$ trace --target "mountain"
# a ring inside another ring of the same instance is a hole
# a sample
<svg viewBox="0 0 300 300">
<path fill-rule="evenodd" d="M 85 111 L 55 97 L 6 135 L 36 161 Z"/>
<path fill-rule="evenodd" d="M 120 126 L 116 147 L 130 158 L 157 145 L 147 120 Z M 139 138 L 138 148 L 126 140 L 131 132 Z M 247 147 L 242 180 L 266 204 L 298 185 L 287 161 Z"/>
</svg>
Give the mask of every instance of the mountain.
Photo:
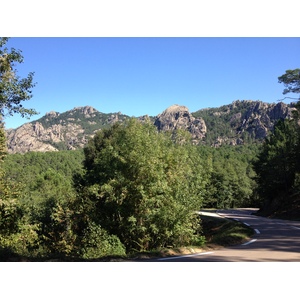
<svg viewBox="0 0 300 300">
<path fill-rule="evenodd" d="M 293 105 L 288 105 L 281 102 L 274 104 L 270 104 L 259 101 L 243 100 L 244 101 L 237 100 L 230 104 L 222 106 L 218 108 L 213 108 L 201 109 L 191 114 L 186 106 L 172 105 L 156 117 L 142 116 L 137 118 L 142 121 L 148 118 L 160 131 L 172 131 L 179 128 L 187 130 L 192 134 L 193 141 L 196 145 L 200 143 L 215 146 L 223 144 L 229 144 L 234 145 L 248 143 L 255 141 L 260 141 L 266 137 L 269 132 L 273 130 L 275 124 L 279 119 L 292 117 Z M 98 111 L 90 106 L 78 107 L 64 113 L 50 112 L 38 120 L 27 123 L 15 129 L 6 129 L 8 153 L 25 153 L 29 151 L 39 151 L 43 152 L 48 151 L 71 150 L 82 148 L 87 142 L 99 130 L 109 127 L 116 122 L 122 122 L 130 116 L 119 113 L 110 113 L 106 114 Z"/>
<path fill-rule="evenodd" d="M 192 115 L 195 117 L 204 119 L 207 129 L 207 133 L 203 142 L 210 145 L 217 146 L 224 144 L 234 145 L 255 142 L 261 142 L 269 133 L 273 131 L 275 125 L 278 120 L 292 117 L 292 113 L 295 109 L 292 104 L 286 104 L 282 102 L 274 103 L 265 103 L 261 101 L 243 100 L 237 100 L 228 105 L 225 105 L 218 108 L 211 108 L 199 110 Z"/>
<path fill-rule="evenodd" d="M 24 124 L 16 129 L 7 129 L 7 144 L 9 153 L 24 153 L 30 151 L 39 151 L 43 152 L 48 151 L 71 150 L 81 148 L 87 143 L 88 139 L 94 135 L 96 131 L 111 126 L 113 123 L 124 120 L 128 117 L 120 113 L 108 114 L 104 114 L 89 106 L 82 107 L 77 107 L 69 111 L 62 113 L 54 112 L 50 112 L 38 120 Z"/>
</svg>

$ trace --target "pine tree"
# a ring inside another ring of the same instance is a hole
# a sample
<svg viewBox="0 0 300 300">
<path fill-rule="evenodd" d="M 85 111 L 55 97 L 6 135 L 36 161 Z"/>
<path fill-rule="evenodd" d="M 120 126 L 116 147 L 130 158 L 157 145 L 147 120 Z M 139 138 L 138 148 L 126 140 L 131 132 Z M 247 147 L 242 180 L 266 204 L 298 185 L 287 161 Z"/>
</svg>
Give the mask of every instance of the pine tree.
<svg viewBox="0 0 300 300">
<path fill-rule="evenodd" d="M 275 127 L 274 133 L 269 136 L 264 143 L 262 151 L 259 155 L 257 160 L 254 165 L 255 170 L 257 174 L 257 180 L 259 187 L 259 193 L 263 199 L 272 199 L 282 192 L 287 193 L 293 186 L 295 179 L 297 168 L 297 164 L 298 156 L 296 147 L 298 143 L 298 134 L 293 121 L 287 120 L 280 120 Z"/>
</svg>

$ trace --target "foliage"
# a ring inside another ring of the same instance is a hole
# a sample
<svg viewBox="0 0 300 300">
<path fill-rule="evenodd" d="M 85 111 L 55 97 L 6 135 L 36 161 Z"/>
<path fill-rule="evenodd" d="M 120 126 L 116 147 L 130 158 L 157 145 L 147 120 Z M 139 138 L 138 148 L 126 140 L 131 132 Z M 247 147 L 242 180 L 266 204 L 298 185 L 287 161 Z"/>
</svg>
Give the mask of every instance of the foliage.
<svg viewBox="0 0 300 300">
<path fill-rule="evenodd" d="M 286 88 L 284 89 L 283 94 L 286 94 L 291 92 L 294 93 L 300 93 L 300 69 L 299 68 L 291 70 L 286 70 L 285 74 L 284 74 L 277 78 L 279 83 L 283 83 Z"/>
<path fill-rule="evenodd" d="M 207 208 L 223 208 L 236 207 L 251 206 L 254 202 L 253 190 L 255 186 L 255 182 L 254 179 L 255 173 L 251 167 L 250 163 L 254 158 L 258 151 L 258 147 L 254 145 L 244 146 L 246 145 L 233 147 L 224 145 L 218 148 L 207 147 L 201 146 L 199 149 L 201 156 L 210 157 L 212 162 L 212 167 L 210 179 L 206 188 L 206 191 L 204 205 Z"/>
<path fill-rule="evenodd" d="M 4 130 L 3 123 L 2 125 L 0 121 L 0 166 L 1 166 L 4 159 L 7 153 L 6 142 L 5 132 Z"/>
<path fill-rule="evenodd" d="M 117 236 L 108 234 L 108 232 L 93 222 L 91 222 L 88 227 L 84 230 L 83 237 L 81 241 L 83 246 L 81 252 L 82 250 L 82 258 L 87 259 L 96 259 L 101 257 L 114 256 L 126 256 L 126 251 L 124 245 L 122 244 Z"/>
<path fill-rule="evenodd" d="M 72 177 L 74 172 L 80 172 L 83 156 L 83 151 L 63 151 L 59 152 L 40 153 L 30 152 L 23 155 L 19 154 L 10 154 L 5 158 L 3 166 L 6 171 L 6 180 L 12 182 L 23 182 L 22 195 L 19 200 L 22 203 L 23 211 L 27 218 L 27 224 L 35 227 L 39 242 L 36 251 L 39 255 L 57 253 L 68 255 L 73 248 L 72 243 L 75 239 L 75 235 L 70 228 L 72 221 L 72 214 L 69 206 L 75 197 L 75 193 L 72 184 Z"/>
<path fill-rule="evenodd" d="M 39 152 L 30 152 L 23 154 L 10 154 L 5 157 L 3 164 L 7 179 L 11 181 L 22 182 L 25 184 L 24 199 L 37 189 L 35 188 L 37 181 L 41 180 L 42 174 L 50 168 L 63 176 L 64 177 L 60 179 L 66 183 L 66 185 L 71 184 L 73 175 L 76 172 L 80 173 L 82 169 L 82 164 L 84 157 L 83 150 L 76 150 L 72 151 L 46 152 L 45 153 Z M 42 190 L 40 196 L 39 197 L 44 194 Z M 33 194 L 29 197 L 33 199 Z"/>
<path fill-rule="evenodd" d="M 286 120 L 283 120 L 278 122 L 275 128 L 274 133 L 267 138 L 263 146 L 262 150 L 254 164 L 254 168 L 257 174 L 258 191 L 260 196 L 264 199 L 271 199 L 278 195 L 278 193 L 284 192 L 286 193 L 293 187 L 296 175 L 297 169 L 298 154 L 297 147 L 299 139 L 295 126 L 295 122 Z"/>
<path fill-rule="evenodd" d="M 249 165 L 258 150 L 255 146 L 242 146 L 213 148 L 201 145 L 195 146 L 188 143 L 190 136 L 187 132 L 180 131 L 173 133 L 158 133 L 152 124 L 137 125 L 137 121 L 130 120 L 124 125 L 117 124 L 98 133 L 85 150 L 50 152 L 43 153 L 31 152 L 24 154 L 8 154 L 2 163 L 7 182 L 22 182 L 22 196 L 18 201 L 22 208 L 22 218 L 17 231 L 6 240 L 6 244 L 19 253 L 40 257 L 55 256 L 65 259 L 69 257 L 93 260 L 108 255 L 124 255 L 124 241 L 133 241 L 131 245 L 125 244 L 127 249 L 143 251 L 186 244 L 200 245 L 203 241 L 200 235 L 194 233 L 200 231 L 199 220 L 187 212 L 198 210 L 202 207 L 227 207 L 233 205 L 237 207 L 249 202 L 252 198 L 253 182 L 253 171 Z M 30 233 L 27 245 L 20 237 Z M 77 192 L 73 187 L 73 180 L 75 180 Z M 122 222 L 117 219 L 122 216 Z"/>
<path fill-rule="evenodd" d="M 24 60 L 19 51 L 12 49 L 9 53 L 7 48 L 2 49 L 8 39 L 2 37 L 0 40 L 0 245 L 1 253 L 19 252 L 21 254 L 27 254 L 29 249 L 36 244 L 37 240 L 36 227 L 27 223 L 27 218 L 24 212 L 24 208 L 20 201 L 23 186 L 16 181 L 7 179 L 5 170 L 3 167 L 4 161 L 7 154 L 5 133 L 2 120 L 6 110 L 11 115 L 14 113 L 20 113 L 22 117 L 34 114 L 35 110 L 23 108 L 21 101 L 29 100 L 31 98 L 32 78 L 33 74 L 31 72 L 27 78 L 19 79 L 14 68 L 16 62 L 20 63 Z"/>
<path fill-rule="evenodd" d="M 258 185 L 257 192 L 260 198 L 264 200 L 264 210 L 277 210 L 280 206 L 289 205 L 288 203 L 284 204 L 292 193 L 300 191 L 300 163 L 299 159 L 300 145 L 300 133 L 299 122 L 300 100 L 295 105 L 296 110 L 294 112 L 293 119 L 289 120 L 282 120 L 277 123 L 272 134 L 266 139 L 261 151 L 253 165 L 257 175 L 256 180 Z M 279 82 L 284 84 L 286 88 L 284 89 L 283 94 L 300 92 L 300 80 L 299 76 L 300 68 L 293 70 L 287 70 L 286 73 L 278 78 Z"/>
<path fill-rule="evenodd" d="M 27 218 L 24 212 L 25 208 L 20 201 L 22 190 L 22 185 L 13 180 L 7 180 L 5 171 L 3 168 L 4 160 L 6 152 L 4 131 L 2 126 L 0 126 L 0 151 L 1 155 L 0 160 L 0 247 L 1 251 L 8 251 L 17 252 L 23 255 L 28 254 L 28 250 L 35 246 L 38 240 L 36 230 L 36 226 L 27 223 Z"/>
<path fill-rule="evenodd" d="M 115 124 L 112 128 L 98 132 L 85 149 L 85 155 L 84 166 L 87 173 L 82 177 L 80 194 L 90 206 L 88 214 L 93 215 L 94 222 L 100 225 L 112 234 L 118 236 L 127 249 L 143 251 L 168 245 L 183 245 L 192 241 L 200 229 L 199 220 L 194 212 L 200 209 L 203 197 L 203 192 L 208 179 L 207 170 L 203 161 L 191 145 L 181 145 L 173 142 L 169 135 L 162 133 L 158 133 L 155 127 L 149 123 L 142 124 L 132 118 L 125 124 Z"/>
<path fill-rule="evenodd" d="M 23 155 L 19 154 L 10 154 L 5 157 L 3 164 L 6 173 L 4 182 L 23 182 L 22 195 L 18 200 L 18 208 L 22 206 L 22 221 L 16 233 L 12 234 L 2 241 L 2 246 L 6 249 L 13 249 L 14 253 L 37 257 L 55 256 L 60 257 L 73 257 L 91 259 L 105 255 L 109 252 L 120 255 L 124 255 L 124 248 L 118 239 L 107 234 L 103 229 L 98 228 L 102 234 L 95 239 L 95 231 L 93 225 L 84 221 L 83 207 L 77 198 L 73 186 L 73 177 L 75 173 L 79 176 L 82 172 L 83 150 L 67 151 L 40 153 L 30 152 Z"/>
<path fill-rule="evenodd" d="M 10 183 L 3 179 L 3 171 L 1 171 L 0 176 L 0 235 L 8 235 L 18 230 L 18 222 L 22 215 L 20 207 L 18 204 L 19 192 L 18 186 Z"/>
<path fill-rule="evenodd" d="M 254 230 L 251 228 L 241 223 L 230 220 L 224 218 L 214 217 L 202 215 L 201 218 L 204 230 L 207 243 L 211 243 L 215 245 L 226 246 L 231 246 L 235 244 L 240 244 L 254 234 Z"/>
<path fill-rule="evenodd" d="M 29 73 L 27 77 L 22 79 L 17 75 L 17 71 L 15 68 L 16 63 L 23 63 L 23 57 L 21 52 L 13 48 L 9 51 L 6 47 L 3 48 L 7 42 L 9 38 L 0 38 L 0 115 L 4 116 L 6 112 L 11 115 L 18 113 L 23 117 L 31 116 L 37 112 L 33 109 L 28 109 L 24 108 L 21 102 L 29 100 L 32 96 L 31 93 L 32 93 L 31 89 L 34 87 L 33 78 L 34 73 Z"/>
<path fill-rule="evenodd" d="M 68 204 L 72 202 L 75 197 L 71 181 L 66 181 L 62 175 L 52 169 L 48 169 L 37 178 L 35 185 L 31 187 L 31 193 L 29 196 L 29 201 L 25 202 L 30 209 L 27 214 L 30 216 L 30 222 L 34 224 L 38 224 L 38 232 L 40 239 L 40 243 L 45 249 L 46 247 L 48 253 L 53 253 L 68 254 L 72 251 L 73 243 L 75 239 L 75 234 L 73 234 L 71 227 L 72 219 L 72 212 Z M 42 198 L 39 202 L 38 200 Z"/>
<path fill-rule="evenodd" d="M 17 203 L 18 192 L 12 190 L 9 182 L 4 179 L 5 173 L 2 167 L 4 158 L 6 154 L 5 135 L 3 126 L 0 123 L 0 235 L 8 235 L 12 232 L 16 231 L 19 217 L 20 213 Z"/>
</svg>

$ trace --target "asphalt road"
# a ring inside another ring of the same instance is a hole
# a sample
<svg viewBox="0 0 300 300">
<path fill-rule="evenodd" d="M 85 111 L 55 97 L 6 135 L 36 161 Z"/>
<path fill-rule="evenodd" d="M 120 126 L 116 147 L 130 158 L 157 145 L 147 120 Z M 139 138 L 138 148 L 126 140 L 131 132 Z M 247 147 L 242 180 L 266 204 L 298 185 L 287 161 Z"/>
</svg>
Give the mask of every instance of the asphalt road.
<svg viewBox="0 0 300 300">
<path fill-rule="evenodd" d="M 228 210 L 218 211 L 219 216 L 234 219 L 237 221 L 245 223 L 245 225 L 252 227 L 256 232 L 247 243 L 214 251 L 197 253 L 189 255 L 161 258 L 154 261 L 161 262 L 300 262 L 300 222 L 265 218 L 252 215 L 253 209 L 238 209 L 234 210 Z"/>
</svg>

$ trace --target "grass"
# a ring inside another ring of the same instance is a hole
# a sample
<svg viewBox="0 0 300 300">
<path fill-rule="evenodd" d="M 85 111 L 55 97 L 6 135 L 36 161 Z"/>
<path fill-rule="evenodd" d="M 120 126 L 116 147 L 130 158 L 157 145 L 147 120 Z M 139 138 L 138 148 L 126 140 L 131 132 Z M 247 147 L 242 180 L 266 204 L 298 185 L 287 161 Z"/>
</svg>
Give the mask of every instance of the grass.
<svg viewBox="0 0 300 300">
<path fill-rule="evenodd" d="M 239 222 L 223 218 L 208 216 L 201 216 L 203 231 L 204 235 L 206 239 L 206 246 L 211 247 L 226 247 L 242 243 L 248 240 L 254 233 L 253 229 Z"/>
</svg>

